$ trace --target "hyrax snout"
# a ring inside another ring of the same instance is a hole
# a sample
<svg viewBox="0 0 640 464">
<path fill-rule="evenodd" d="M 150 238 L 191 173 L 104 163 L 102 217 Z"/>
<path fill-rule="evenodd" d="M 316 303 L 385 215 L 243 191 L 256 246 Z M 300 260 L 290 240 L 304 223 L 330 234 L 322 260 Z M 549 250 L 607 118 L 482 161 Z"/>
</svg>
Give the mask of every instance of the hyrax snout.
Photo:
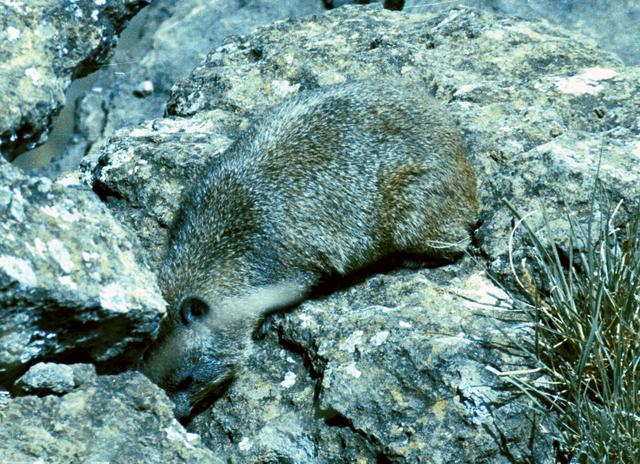
<svg viewBox="0 0 640 464">
<path fill-rule="evenodd" d="M 169 393 L 176 405 L 176 416 L 183 417 L 234 376 L 235 368 L 242 363 L 250 346 L 251 333 L 264 313 L 299 302 L 326 275 L 345 275 L 392 254 L 404 253 L 449 261 L 462 253 L 470 242 L 470 232 L 477 219 L 478 203 L 475 177 L 462 146 L 461 135 L 443 108 L 417 87 L 403 86 L 394 82 L 356 83 L 326 87 L 300 94 L 266 112 L 224 154 L 212 160 L 191 190 L 186 193 L 170 230 L 166 255 L 160 274 L 160 285 L 171 308 L 158 341 L 147 353 L 142 370 Z"/>
</svg>

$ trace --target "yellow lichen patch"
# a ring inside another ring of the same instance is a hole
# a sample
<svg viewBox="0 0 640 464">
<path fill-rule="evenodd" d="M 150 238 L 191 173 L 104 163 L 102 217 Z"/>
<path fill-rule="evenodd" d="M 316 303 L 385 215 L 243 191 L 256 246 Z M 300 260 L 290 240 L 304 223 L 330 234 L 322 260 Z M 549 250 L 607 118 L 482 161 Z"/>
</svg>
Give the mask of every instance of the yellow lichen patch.
<svg viewBox="0 0 640 464">
<path fill-rule="evenodd" d="M 86 410 L 89 402 L 95 393 L 95 388 L 91 388 L 86 391 L 77 393 L 72 392 L 64 396 L 60 403 L 59 409 L 62 415 L 73 416 L 82 414 Z"/>
<path fill-rule="evenodd" d="M 443 420 L 445 417 L 445 413 L 448 407 L 448 401 L 444 399 L 440 398 L 439 398 L 430 409 L 433 414 L 440 420 Z"/>
<path fill-rule="evenodd" d="M 394 390 L 391 390 L 391 395 L 393 399 L 397 404 L 403 408 L 405 408 L 409 405 L 405 399 L 400 391 L 396 389 L 392 389 Z"/>
</svg>

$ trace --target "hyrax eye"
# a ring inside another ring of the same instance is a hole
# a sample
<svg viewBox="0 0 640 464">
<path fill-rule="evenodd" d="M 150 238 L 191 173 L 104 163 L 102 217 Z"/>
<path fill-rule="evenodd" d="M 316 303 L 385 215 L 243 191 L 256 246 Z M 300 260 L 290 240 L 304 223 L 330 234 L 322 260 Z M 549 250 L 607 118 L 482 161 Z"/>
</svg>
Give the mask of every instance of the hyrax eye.
<svg viewBox="0 0 640 464">
<path fill-rule="evenodd" d="M 204 317 L 208 314 L 210 309 L 207 303 L 201 299 L 196 297 L 188 297 L 181 302 L 180 309 L 180 315 L 181 321 L 184 325 L 188 325 Z"/>
</svg>

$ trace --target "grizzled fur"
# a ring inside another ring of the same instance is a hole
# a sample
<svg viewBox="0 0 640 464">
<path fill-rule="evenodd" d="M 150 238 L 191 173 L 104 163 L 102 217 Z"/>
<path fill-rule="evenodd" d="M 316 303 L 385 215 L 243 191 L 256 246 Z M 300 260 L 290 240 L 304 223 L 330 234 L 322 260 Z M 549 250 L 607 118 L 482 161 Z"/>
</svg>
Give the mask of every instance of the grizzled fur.
<svg viewBox="0 0 640 464">
<path fill-rule="evenodd" d="M 231 378 L 248 351 L 253 328 L 265 312 L 299 302 L 325 275 L 344 275 L 394 253 L 420 254 L 429 259 L 451 259 L 461 254 L 469 243 L 469 232 L 477 220 L 478 204 L 475 178 L 463 149 L 460 134 L 443 109 L 418 88 L 399 86 L 395 83 L 369 84 L 363 82 L 322 88 L 301 94 L 268 111 L 223 154 L 208 165 L 204 175 L 185 196 L 170 232 L 168 248 L 159 280 L 171 309 L 159 341 L 147 354 L 142 370 L 167 390 L 176 404 L 177 416 L 188 416 L 194 406 Z"/>
</svg>

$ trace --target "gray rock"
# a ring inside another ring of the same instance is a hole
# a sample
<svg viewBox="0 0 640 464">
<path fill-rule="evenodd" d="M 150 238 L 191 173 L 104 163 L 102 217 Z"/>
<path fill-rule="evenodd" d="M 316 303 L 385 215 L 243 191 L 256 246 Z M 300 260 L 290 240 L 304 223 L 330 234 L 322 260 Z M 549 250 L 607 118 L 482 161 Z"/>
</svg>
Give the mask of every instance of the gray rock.
<svg viewBox="0 0 640 464">
<path fill-rule="evenodd" d="M 117 39 L 117 35 L 130 17 L 147 4 L 147 0 L 108 0 L 103 1 L 83 0 L 46 0 L 35 2 L 3 2 L 0 6 L 0 109 L 0 153 L 11 159 L 26 149 L 34 147 L 45 141 L 53 116 L 59 112 L 65 101 L 64 93 L 73 78 L 84 76 L 106 62 Z"/>
<path fill-rule="evenodd" d="M 640 48 L 635 31 L 635 27 L 640 17 L 640 4 L 634 0 L 600 0 L 596 2 L 587 2 L 580 0 L 565 0 L 560 2 L 555 0 L 540 0 L 524 2 L 520 0 L 466 0 L 462 3 L 468 6 L 484 9 L 505 15 L 514 15 L 531 20 L 544 19 L 561 26 L 580 35 L 587 36 L 596 41 L 598 46 L 615 53 L 630 65 L 640 64 Z M 430 11 L 447 8 L 446 4 L 424 0 L 406 0 L 405 5 L 405 12 Z"/>
<path fill-rule="evenodd" d="M 134 255 L 140 244 L 118 224 L 92 191 L 69 178 L 59 184 L 45 178 L 26 177 L 6 163 L 0 166 L 0 214 L 3 220 L 0 226 L 0 363 L 0 386 L 10 383 L 30 365 L 43 360 L 67 360 L 93 362 L 113 370 L 136 359 L 141 349 L 155 334 L 165 306 L 151 272 L 139 264 Z"/>
<path fill-rule="evenodd" d="M 41 398 L 34 396 L 19 397 L 0 405 L 0 454 L 4 462 L 46 462 L 52 464 L 61 464 L 99 462 L 124 463 L 142 462 L 147 463 L 220 463 L 225 462 L 201 444 L 198 436 L 187 432 L 173 417 L 171 403 L 163 392 L 139 373 L 131 372 L 115 376 L 101 376 L 62 396 L 46 396 Z"/>
<path fill-rule="evenodd" d="M 90 364 L 77 364 L 69 365 L 54 363 L 43 363 L 32 365 L 27 372 L 15 382 L 14 390 L 21 395 L 36 395 L 41 396 L 51 394 L 64 394 L 69 392 L 81 385 L 95 380 L 96 375 L 96 371 L 94 366 Z"/>
<path fill-rule="evenodd" d="M 277 0 L 185 0 L 180 2 L 158 0 L 142 12 L 139 24 L 137 17 L 135 27 L 140 29 L 133 48 L 116 52 L 111 65 L 102 69 L 91 91 L 79 100 L 76 112 L 74 141 L 42 172 L 48 176 L 53 177 L 77 168 L 81 158 L 92 146 L 118 129 L 135 125 L 149 119 L 162 117 L 171 86 L 203 59 L 209 51 L 219 46 L 227 36 L 246 34 L 256 27 L 281 19 L 323 12 L 320 0 L 307 0 L 292 2 L 284 2 Z"/>
<path fill-rule="evenodd" d="M 19 391 L 24 394 L 46 395 L 47 394 L 60 394 L 67 393 L 76 387 L 72 368 L 68 365 L 52 363 L 38 363 L 33 366 L 21 377 L 16 381 L 16 386 Z"/>
<path fill-rule="evenodd" d="M 584 250 L 583 244 L 579 242 L 570 243 L 571 230 L 570 219 L 575 229 L 586 231 L 592 207 L 596 222 L 608 217 L 618 200 L 623 202 L 614 226 L 624 224 L 629 212 L 637 211 L 640 206 L 640 165 L 637 158 L 640 153 L 640 136 L 629 131 L 615 129 L 601 135 L 579 130 L 566 132 L 556 138 L 501 162 L 500 170 L 487 182 L 487 186 L 494 191 L 496 206 L 487 212 L 484 223 L 479 229 L 477 235 L 488 260 L 490 269 L 505 281 L 511 278 L 511 269 L 508 262 L 509 243 L 505 238 L 514 228 L 514 217 L 506 207 L 498 207 L 501 196 L 513 202 L 521 214 L 527 216 L 527 223 L 545 245 L 553 243 L 568 252 L 572 244 L 575 251 Z M 515 247 L 513 260 L 517 265 L 531 253 L 531 244 L 523 240 L 524 229 L 520 226 L 514 234 Z M 596 186 L 596 174 L 602 184 L 602 190 Z"/>
<path fill-rule="evenodd" d="M 528 324 L 498 322 L 509 306 L 509 298 L 489 281 L 484 273 L 468 263 L 460 266 L 414 272 L 405 270 L 374 276 L 346 290 L 306 303 L 284 317 L 278 315 L 273 322 L 279 336 L 279 344 L 272 334 L 257 342 L 251 360 L 224 397 L 191 423 L 189 429 L 202 435 L 205 444 L 231 457 L 233 462 L 286 462 L 303 463 L 366 462 L 472 462 L 476 463 L 552 462 L 551 446 L 531 424 L 535 417 L 529 405 L 486 367 L 517 368 L 524 362 L 501 348 L 506 332 L 526 337 Z"/>
<path fill-rule="evenodd" d="M 376 462 L 376 449 L 365 436 L 352 428 L 342 417 L 320 410 L 317 402 L 318 374 L 310 370 L 304 354 L 291 344 L 284 346 L 279 343 L 275 330 L 270 330 L 264 339 L 257 341 L 256 347 L 246 365 L 224 396 L 210 409 L 195 417 L 188 429 L 201 435 L 205 444 L 229 457 L 230 462 L 259 463 L 263 462 L 326 463 Z M 278 326 L 281 321 L 273 321 L 272 328 Z"/>
<path fill-rule="evenodd" d="M 636 25 L 640 17 L 640 4 L 635 0 L 600 0 L 596 2 L 586 2 L 582 0 L 539 0 L 533 1 L 511 0 L 461 0 L 456 2 L 425 0 L 377 0 L 388 8 L 411 13 L 432 13 L 448 11 L 453 5 L 458 4 L 502 15 L 516 16 L 530 20 L 543 19 L 560 26 L 581 36 L 588 37 L 597 42 L 598 46 L 616 54 L 628 65 L 640 65 L 640 44 L 637 39 Z M 329 8 L 342 6 L 374 3 L 376 0 L 322 0 Z"/>
</svg>

